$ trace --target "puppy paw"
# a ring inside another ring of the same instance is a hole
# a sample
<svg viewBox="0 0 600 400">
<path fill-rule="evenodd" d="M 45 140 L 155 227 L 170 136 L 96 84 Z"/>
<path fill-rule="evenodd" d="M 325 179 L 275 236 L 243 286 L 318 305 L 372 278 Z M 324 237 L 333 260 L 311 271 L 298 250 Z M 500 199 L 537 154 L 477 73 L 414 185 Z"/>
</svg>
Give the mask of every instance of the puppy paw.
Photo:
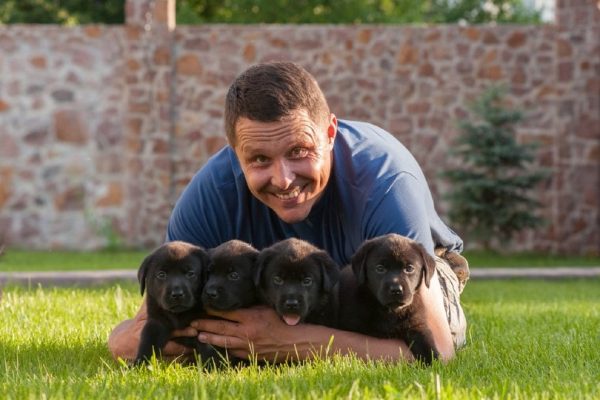
<svg viewBox="0 0 600 400">
<path fill-rule="evenodd" d="M 445 260 L 448 264 L 457 277 L 459 281 L 459 289 L 461 293 L 468 280 L 470 276 L 470 271 L 469 267 L 468 262 L 465 257 L 457 253 L 448 251 L 444 247 L 439 247 L 435 249 L 435 254 Z"/>
</svg>

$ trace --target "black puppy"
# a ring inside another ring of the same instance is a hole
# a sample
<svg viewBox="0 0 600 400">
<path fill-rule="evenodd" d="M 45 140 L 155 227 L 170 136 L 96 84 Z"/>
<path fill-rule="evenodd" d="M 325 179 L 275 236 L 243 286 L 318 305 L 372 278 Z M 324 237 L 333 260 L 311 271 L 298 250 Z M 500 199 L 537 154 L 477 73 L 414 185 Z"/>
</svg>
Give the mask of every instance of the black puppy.
<svg viewBox="0 0 600 400">
<path fill-rule="evenodd" d="M 294 325 L 304 322 L 335 327 L 337 323 L 337 282 L 339 278 L 339 267 L 328 254 L 307 242 L 299 239 L 291 238 L 279 242 L 262 250 L 259 254 L 255 281 L 263 301 L 274 308 L 287 325 Z"/>
<path fill-rule="evenodd" d="M 259 251 L 247 243 L 239 240 L 230 240 L 208 251 L 211 259 L 208 271 L 208 278 L 202 293 L 202 302 L 206 308 L 225 311 L 248 307 L 257 303 L 257 295 L 254 280 L 255 266 Z"/>
<path fill-rule="evenodd" d="M 352 258 L 351 267 L 346 267 L 342 272 L 340 287 L 340 328 L 358 332 L 377 337 L 403 339 L 408 345 L 416 358 L 428 363 L 439 355 L 421 308 L 422 302 L 413 302 L 414 296 L 422 283 L 429 287 L 431 278 L 435 271 L 435 261 L 419 243 L 398 234 L 389 234 L 365 241 Z"/>
<path fill-rule="evenodd" d="M 176 241 L 162 245 L 144 259 L 138 271 L 138 278 L 142 295 L 147 292 L 147 307 L 148 319 L 142 330 L 137 355 L 133 364 L 137 365 L 148 361 L 154 352 L 157 356 L 169 339 L 173 330 L 187 327 L 191 321 L 205 316 L 201 299 L 201 294 L 206 278 L 206 274 L 210 259 L 207 252 L 203 249 L 185 242 Z M 195 348 L 199 356 L 204 360 L 212 357 L 214 353 L 211 347 L 201 343 L 195 338 L 177 338 L 179 343 Z"/>
</svg>

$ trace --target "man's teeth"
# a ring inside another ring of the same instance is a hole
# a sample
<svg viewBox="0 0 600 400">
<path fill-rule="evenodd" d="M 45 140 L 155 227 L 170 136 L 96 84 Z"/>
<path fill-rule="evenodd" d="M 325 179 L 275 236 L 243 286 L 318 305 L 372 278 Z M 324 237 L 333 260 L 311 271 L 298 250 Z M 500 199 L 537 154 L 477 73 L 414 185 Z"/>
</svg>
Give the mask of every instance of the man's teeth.
<svg viewBox="0 0 600 400">
<path fill-rule="evenodd" d="M 276 195 L 279 199 L 286 200 L 292 199 L 298 197 L 300 193 L 300 188 L 295 188 L 294 190 L 288 193 L 277 193 Z"/>
</svg>

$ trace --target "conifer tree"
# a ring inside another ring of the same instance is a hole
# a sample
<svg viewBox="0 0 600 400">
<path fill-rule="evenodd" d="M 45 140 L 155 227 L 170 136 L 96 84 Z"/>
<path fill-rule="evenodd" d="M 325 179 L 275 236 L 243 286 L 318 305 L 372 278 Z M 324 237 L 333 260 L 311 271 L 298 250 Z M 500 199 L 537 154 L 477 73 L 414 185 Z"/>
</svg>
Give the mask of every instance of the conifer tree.
<svg viewBox="0 0 600 400">
<path fill-rule="evenodd" d="M 535 187 L 548 176 L 548 171 L 540 168 L 534 169 L 532 165 L 537 144 L 518 144 L 515 135 L 515 127 L 523 118 L 523 114 L 517 110 L 507 108 L 503 103 L 504 89 L 497 87 L 492 87 L 487 90 L 474 102 L 470 108 L 477 118 L 475 121 L 463 120 L 459 124 L 461 132 L 451 152 L 461 160 L 459 168 L 446 171 L 442 175 L 453 184 L 446 197 L 450 206 L 449 217 L 452 223 L 461 228 L 466 236 L 482 244 L 484 248 L 489 249 L 511 240 L 516 233 L 527 228 L 535 228 L 541 225 L 544 221 L 534 213 L 540 205 L 530 194 Z"/>
</svg>

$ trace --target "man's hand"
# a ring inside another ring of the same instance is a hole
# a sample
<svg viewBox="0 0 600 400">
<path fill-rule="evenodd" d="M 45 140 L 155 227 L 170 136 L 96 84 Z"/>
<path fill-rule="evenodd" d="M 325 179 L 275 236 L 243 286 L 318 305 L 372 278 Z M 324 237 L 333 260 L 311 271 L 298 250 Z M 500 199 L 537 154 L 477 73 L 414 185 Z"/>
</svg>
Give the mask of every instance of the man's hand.
<svg viewBox="0 0 600 400">
<path fill-rule="evenodd" d="M 259 361 L 282 362 L 280 361 L 303 359 L 312 348 L 311 338 L 305 337 L 301 334 L 304 330 L 302 325 L 292 327 L 283 322 L 273 309 L 263 306 L 259 306 L 251 308 L 224 312 L 211 311 L 210 314 L 223 319 L 202 319 L 191 322 L 192 327 L 199 331 L 199 341 L 227 349 L 228 353 L 236 357 L 244 359 L 251 359 L 255 356 Z"/>
</svg>

